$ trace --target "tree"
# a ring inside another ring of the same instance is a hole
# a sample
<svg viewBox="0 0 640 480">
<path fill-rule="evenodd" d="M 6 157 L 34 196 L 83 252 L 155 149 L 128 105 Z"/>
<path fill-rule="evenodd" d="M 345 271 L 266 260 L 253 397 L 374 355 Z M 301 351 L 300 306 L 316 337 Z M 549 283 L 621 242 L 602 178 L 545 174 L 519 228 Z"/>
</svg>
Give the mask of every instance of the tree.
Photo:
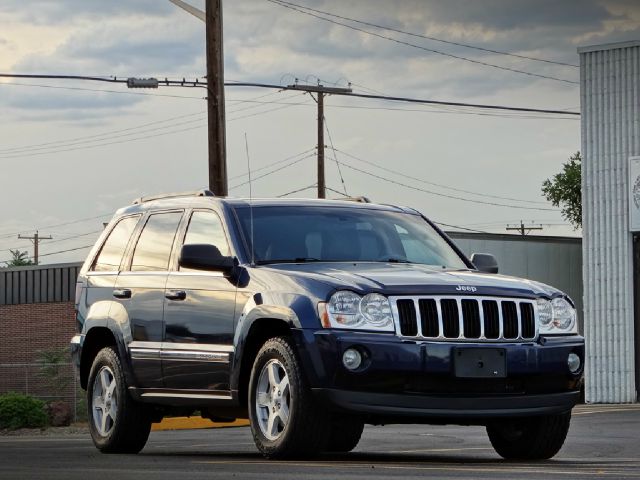
<svg viewBox="0 0 640 480">
<path fill-rule="evenodd" d="M 7 267 L 17 266 L 21 266 L 34 265 L 33 261 L 28 258 L 28 252 L 24 251 L 14 250 L 10 250 L 12 258 L 10 261 L 6 262 Z"/>
<path fill-rule="evenodd" d="M 548 201 L 550 201 L 556 207 L 560 206 L 562 216 L 576 229 L 580 228 L 582 224 L 581 185 L 581 155 L 579 151 L 572 155 L 569 159 L 563 166 L 563 170 L 551 178 L 544 181 L 542 187 L 542 192 Z"/>
</svg>

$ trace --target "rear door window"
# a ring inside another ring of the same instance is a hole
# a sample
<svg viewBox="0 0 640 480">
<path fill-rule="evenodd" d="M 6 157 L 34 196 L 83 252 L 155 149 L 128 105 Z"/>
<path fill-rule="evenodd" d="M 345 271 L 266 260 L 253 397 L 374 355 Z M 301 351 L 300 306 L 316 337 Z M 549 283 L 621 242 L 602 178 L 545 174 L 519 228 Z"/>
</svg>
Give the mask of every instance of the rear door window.
<svg viewBox="0 0 640 480">
<path fill-rule="evenodd" d="M 132 216 L 121 219 L 112 230 L 105 242 L 95 262 L 93 271 L 118 271 L 127 245 L 139 219 L 139 216 Z"/>
<path fill-rule="evenodd" d="M 172 248 L 176 233 L 182 216 L 182 212 L 170 212 L 168 213 L 152 214 L 149 218 L 141 234 L 134 251 L 131 267 L 131 271 L 167 271 Z"/>
</svg>

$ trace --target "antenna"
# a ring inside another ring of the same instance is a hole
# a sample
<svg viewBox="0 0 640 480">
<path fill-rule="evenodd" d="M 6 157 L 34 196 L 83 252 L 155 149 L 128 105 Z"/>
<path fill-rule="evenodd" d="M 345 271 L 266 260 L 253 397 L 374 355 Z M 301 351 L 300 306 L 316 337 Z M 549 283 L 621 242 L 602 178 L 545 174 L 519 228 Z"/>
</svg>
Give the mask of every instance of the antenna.
<svg viewBox="0 0 640 480">
<path fill-rule="evenodd" d="M 245 148 L 246 152 L 248 173 L 249 191 L 249 198 L 250 220 L 250 246 L 251 262 L 251 266 L 255 266 L 254 241 L 254 224 L 252 204 L 252 188 L 251 171 L 249 150 L 248 143 L 247 134 L 245 131 Z"/>
</svg>

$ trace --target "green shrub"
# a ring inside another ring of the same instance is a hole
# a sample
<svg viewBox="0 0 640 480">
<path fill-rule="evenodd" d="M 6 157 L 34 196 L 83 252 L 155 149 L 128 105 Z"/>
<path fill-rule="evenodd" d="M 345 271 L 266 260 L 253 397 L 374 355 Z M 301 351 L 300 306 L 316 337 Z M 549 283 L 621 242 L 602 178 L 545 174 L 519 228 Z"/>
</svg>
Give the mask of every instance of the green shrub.
<svg viewBox="0 0 640 480">
<path fill-rule="evenodd" d="M 45 409 L 45 403 L 28 395 L 26 395 L 11 392 L 6 394 L 0 395 L 0 429 L 5 429 L 32 428 L 43 427 L 47 425 L 48 418 Z"/>
</svg>

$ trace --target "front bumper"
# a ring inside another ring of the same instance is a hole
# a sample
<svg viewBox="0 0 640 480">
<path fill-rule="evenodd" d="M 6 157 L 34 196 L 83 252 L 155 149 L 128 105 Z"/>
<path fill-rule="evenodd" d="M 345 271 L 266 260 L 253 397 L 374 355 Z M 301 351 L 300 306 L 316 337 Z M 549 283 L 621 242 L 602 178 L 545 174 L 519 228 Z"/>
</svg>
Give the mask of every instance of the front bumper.
<svg viewBox="0 0 640 480">
<path fill-rule="evenodd" d="M 393 421 L 415 421 L 456 423 L 483 423 L 493 418 L 544 415 L 568 411 L 579 401 L 582 384 L 582 368 L 574 374 L 569 371 L 567 361 L 568 353 L 576 353 L 584 364 L 584 340 L 581 336 L 543 337 L 534 342 L 516 343 L 410 341 L 393 335 L 329 330 L 300 330 L 300 350 L 307 375 L 314 391 L 330 408 L 368 416 L 387 424 Z M 505 351 L 506 376 L 498 378 L 465 378 L 455 375 L 455 353 L 459 348 L 490 349 Z M 341 356 L 347 348 L 357 348 L 365 353 L 363 367 L 352 373 L 342 365 Z"/>
<path fill-rule="evenodd" d="M 562 413 L 571 410 L 580 399 L 580 391 L 536 395 L 484 396 L 476 395 L 471 397 L 451 395 L 441 396 L 360 392 L 334 389 L 313 389 L 316 396 L 331 405 L 335 409 L 374 418 L 374 423 L 442 423 L 485 424 L 498 419 L 514 417 L 526 417 Z"/>
</svg>

